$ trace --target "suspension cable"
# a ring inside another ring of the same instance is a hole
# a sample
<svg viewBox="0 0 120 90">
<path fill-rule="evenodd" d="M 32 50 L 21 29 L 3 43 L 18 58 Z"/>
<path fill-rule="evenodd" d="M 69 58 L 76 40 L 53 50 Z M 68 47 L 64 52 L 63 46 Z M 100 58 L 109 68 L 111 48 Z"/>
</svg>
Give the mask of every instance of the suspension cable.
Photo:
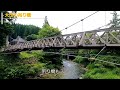
<svg viewBox="0 0 120 90">
<path fill-rule="evenodd" d="M 96 58 L 106 47 L 105 45 L 101 50 L 94 58 Z"/>
<path fill-rule="evenodd" d="M 120 67 L 120 64 L 119 63 L 115 63 L 103 60 L 97 59 L 94 60 L 101 61 L 107 63 L 109 63 L 115 65 L 119 65 Z"/>
<path fill-rule="evenodd" d="M 82 19 L 78 21 L 67 27 L 59 31 L 67 30 L 65 29 L 67 29 L 78 23 L 82 21 L 82 31 L 83 29 L 83 21 L 93 15 L 99 12 L 100 11 L 97 11 L 93 13 Z M 52 34 L 52 36 L 53 36 L 57 34 Z M 58 34 L 58 36 L 59 36 L 59 35 Z"/>
<path fill-rule="evenodd" d="M 111 64 L 120 66 L 120 63 L 115 63 L 103 60 L 102 60 L 95 58 L 82 57 L 80 58 L 84 58 L 93 59 L 93 60 L 102 62 L 109 63 Z"/>
<path fill-rule="evenodd" d="M 120 67 L 120 64 L 119 63 L 115 63 L 103 60 L 98 59 L 94 59 L 94 60 L 103 62 L 112 64 L 117 65 L 119 65 Z M 80 57 L 83 58 L 89 58 L 87 57 Z"/>
<path fill-rule="evenodd" d="M 97 13 L 98 12 L 100 11 L 97 11 L 88 16 L 78 21 L 67 27 L 61 30 L 62 31 L 69 28 L 78 23 L 84 20 Z"/>
</svg>

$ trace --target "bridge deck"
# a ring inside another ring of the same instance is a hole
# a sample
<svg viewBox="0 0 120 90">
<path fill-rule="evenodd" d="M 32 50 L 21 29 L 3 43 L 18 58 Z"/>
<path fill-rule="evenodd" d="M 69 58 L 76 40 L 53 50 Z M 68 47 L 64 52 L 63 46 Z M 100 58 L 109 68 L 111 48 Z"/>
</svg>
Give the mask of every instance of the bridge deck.
<svg viewBox="0 0 120 90">
<path fill-rule="evenodd" d="M 28 42 L 13 45 L 9 45 L 9 46 L 4 48 L 2 51 L 5 52 L 14 52 L 18 51 L 20 52 L 26 50 L 33 50 L 48 49 L 55 48 L 59 49 L 64 48 L 72 48 L 76 49 L 81 48 L 85 49 L 92 48 L 90 49 L 95 48 L 101 48 L 105 46 L 114 48 L 119 48 L 120 46 L 120 27 L 116 27 L 118 28 L 108 28 L 97 30 L 88 31 L 76 33 L 64 35 L 54 36 L 56 37 L 51 37 L 40 39 L 30 41 L 26 41 Z"/>
</svg>

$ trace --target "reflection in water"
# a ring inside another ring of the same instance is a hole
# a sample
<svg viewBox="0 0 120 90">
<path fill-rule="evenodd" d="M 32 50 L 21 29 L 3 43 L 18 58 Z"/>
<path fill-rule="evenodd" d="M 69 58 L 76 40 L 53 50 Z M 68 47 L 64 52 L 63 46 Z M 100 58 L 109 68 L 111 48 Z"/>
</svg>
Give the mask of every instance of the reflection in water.
<svg viewBox="0 0 120 90">
<path fill-rule="evenodd" d="M 63 60 L 63 67 L 64 65 L 63 70 L 63 75 L 61 79 L 78 79 L 82 73 L 82 69 L 81 71 L 80 68 L 78 64 L 74 62 L 71 61 Z"/>
</svg>

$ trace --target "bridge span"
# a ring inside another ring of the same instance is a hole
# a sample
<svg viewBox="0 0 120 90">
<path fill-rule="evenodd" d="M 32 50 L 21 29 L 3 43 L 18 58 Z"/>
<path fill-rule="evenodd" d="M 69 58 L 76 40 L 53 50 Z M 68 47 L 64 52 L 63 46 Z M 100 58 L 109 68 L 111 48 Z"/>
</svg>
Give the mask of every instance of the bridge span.
<svg viewBox="0 0 120 90">
<path fill-rule="evenodd" d="M 15 51 L 19 52 L 27 50 L 33 50 L 48 49 L 55 48 L 59 49 L 66 48 L 72 48 L 76 49 L 81 48 L 91 48 L 89 49 L 96 48 L 103 48 L 104 46 L 112 48 L 120 48 L 120 27 L 115 27 L 117 28 L 106 28 L 98 30 L 94 30 L 82 32 L 75 33 L 63 35 L 59 35 L 57 36 L 44 38 L 35 40 L 27 41 L 26 42 L 13 45 L 9 45 L 9 46 L 2 49 L 2 52 L 17 52 Z"/>
</svg>

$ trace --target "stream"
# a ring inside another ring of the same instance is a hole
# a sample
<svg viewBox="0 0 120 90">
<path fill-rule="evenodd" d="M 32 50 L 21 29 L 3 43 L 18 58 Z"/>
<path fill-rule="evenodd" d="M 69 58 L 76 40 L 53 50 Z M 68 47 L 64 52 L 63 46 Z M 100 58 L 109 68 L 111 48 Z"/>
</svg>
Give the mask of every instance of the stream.
<svg viewBox="0 0 120 90">
<path fill-rule="evenodd" d="M 83 72 L 82 68 L 81 70 L 79 65 L 80 64 L 78 64 L 72 61 L 64 60 L 63 61 L 63 74 L 61 78 L 62 79 L 79 79 Z"/>
</svg>

